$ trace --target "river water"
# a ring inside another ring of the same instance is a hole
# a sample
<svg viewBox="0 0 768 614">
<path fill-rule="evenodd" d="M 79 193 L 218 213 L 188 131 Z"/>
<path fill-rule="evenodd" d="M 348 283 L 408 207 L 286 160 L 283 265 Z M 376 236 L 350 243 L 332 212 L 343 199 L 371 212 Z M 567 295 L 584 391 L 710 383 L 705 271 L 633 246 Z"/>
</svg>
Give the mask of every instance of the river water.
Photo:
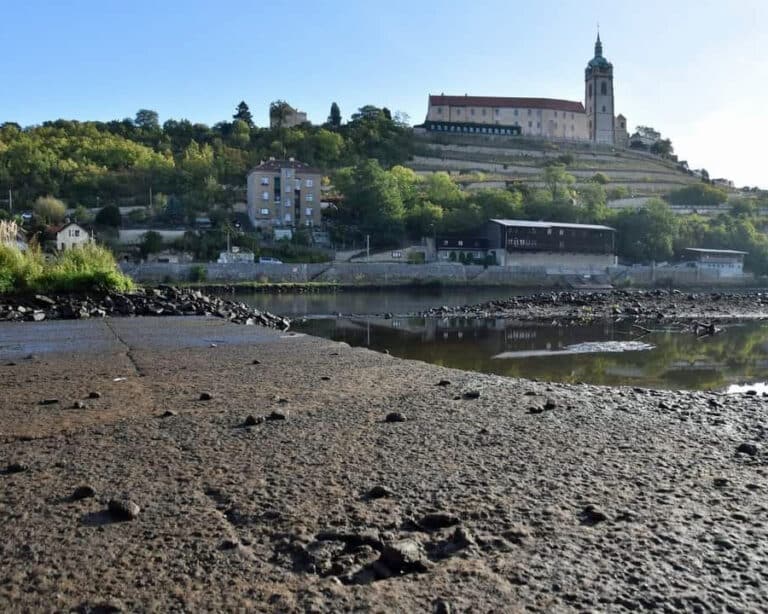
<svg viewBox="0 0 768 614">
<path fill-rule="evenodd" d="M 429 291 L 363 291 L 297 295 L 238 295 L 238 299 L 268 310 L 295 318 L 294 330 L 380 351 L 388 350 L 392 355 L 465 370 L 552 381 L 678 389 L 709 389 L 741 392 L 752 389 L 762 392 L 768 379 L 768 322 L 755 322 L 729 325 L 717 336 L 701 337 L 660 327 L 647 335 L 633 328 L 630 322 L 615 323 L 608 321 L 588 325 L 564 326 L 489 318 L 427 318 L 402 315 L 422 311 L 434 306 L 470 304 L 510 296 L 512 292 L 495 289 L 437 289 Z"/>
</svg>

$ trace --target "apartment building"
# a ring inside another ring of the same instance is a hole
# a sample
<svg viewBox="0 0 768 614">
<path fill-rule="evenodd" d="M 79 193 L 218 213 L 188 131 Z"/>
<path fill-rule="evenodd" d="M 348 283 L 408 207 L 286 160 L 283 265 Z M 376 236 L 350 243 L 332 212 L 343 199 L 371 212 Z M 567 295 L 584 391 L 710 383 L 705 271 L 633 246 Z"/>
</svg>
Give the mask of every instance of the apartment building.
<svg viewBox="0 0 768 614">
<path fill-rule="evenodd" d="M 319 227 L 321 222 L 321 189 L 322 171 L 292 158 L 285 160 L 277 160 L 272 158 L 254 167 L 247 176 L 247 211 L 250 219 L 256 229 L 293 229 Z"/>
</svg>

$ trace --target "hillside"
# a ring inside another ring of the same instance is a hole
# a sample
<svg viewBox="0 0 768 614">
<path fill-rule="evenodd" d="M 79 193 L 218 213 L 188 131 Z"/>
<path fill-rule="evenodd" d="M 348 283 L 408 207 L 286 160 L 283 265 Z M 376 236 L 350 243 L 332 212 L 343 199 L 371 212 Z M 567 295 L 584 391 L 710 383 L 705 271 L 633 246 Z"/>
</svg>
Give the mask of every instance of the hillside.
<svg viewBox="0 0 768 614">
<path fill-rule="evenodd" d="M 586 182 L 596 173 L 602 173 L 610 179 L 607 188 L 624 187 L 632 196 L 648 196 L 665 194 L 675 189 L 698 183 L 699 179 L 677 169 L 676 164 L 645 153 L 626 149 L 596 148 L 588 144 L 543 141 L 527 139 L 474 136 L 444 135 L 417 133 L 418 154 L 407 165 L 419 174 L 441 171 L 448 171 L 459 175 L 459 180 L 469 189 L 488 187 L 502 187 L 511 181 L 522 181 L 530 185 L 543 185 L 541 178 L 545 164 L 551 161 L 564 163 L 568 172 L 580 183 Z"/>
</svg>

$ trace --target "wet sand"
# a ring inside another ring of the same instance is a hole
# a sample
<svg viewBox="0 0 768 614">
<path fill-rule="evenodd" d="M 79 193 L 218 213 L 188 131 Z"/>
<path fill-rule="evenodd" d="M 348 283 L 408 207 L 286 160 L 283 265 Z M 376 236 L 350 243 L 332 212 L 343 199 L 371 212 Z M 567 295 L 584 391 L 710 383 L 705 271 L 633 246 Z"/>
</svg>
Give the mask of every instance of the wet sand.
<svg viewBox="0 0 768 614">
<path fill-rule="evenodd" d="M 768 555 L 764 428 L 768 400 L 760 396 L 654 391 L 540 383 L 445 369 L 314 338 L 209 319 L 168 317 L 0 324 L 0 471 L 0 508 L 0 610 L 5 611 L 198 611 L 227 610 L 332 612 L 357 610 L 445 612 L 476 611 L 765 611 L 768 607 Z M 109 500 L 127 498 L 142 508 L 134 519 L 121 521 L 107 510 Z M 95 495 L 75 500 L 71 495 L 80 486 L 91 486 Z M 404 421 L 385 421 L 395 411 Z"/>
</svg>

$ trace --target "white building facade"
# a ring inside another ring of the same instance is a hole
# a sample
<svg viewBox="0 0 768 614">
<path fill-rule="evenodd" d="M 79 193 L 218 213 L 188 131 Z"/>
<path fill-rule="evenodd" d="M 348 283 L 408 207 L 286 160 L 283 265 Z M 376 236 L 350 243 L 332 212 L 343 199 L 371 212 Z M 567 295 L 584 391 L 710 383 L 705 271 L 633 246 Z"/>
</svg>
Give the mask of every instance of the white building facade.
<svg viewBox="0 0 768 614">
<path fill-rule="evenodd" d="M 430 95 L 426 120 L 423 126 L 429 132 L 513 136 L 527 136 L 544 138 L 587 141 L 607 145 L 626 146 L 628 137 L 626 129 L 627 121 L 623 115 L 615 116 L 613 77 L 613 66 L 602 54 L 602 43 L 598 34 L 594 57 L 588 63 L 585 73 L 584 103 L 566 99 L 439 95 Z"/>
<path fill-rule="evenodd" d="M 56 231 L 56 249 L 59 251 L 66 251 L 86 244 L 92 242 L 92 238 L 88 231 L 76 223 L 68 223 Z"/>
</svg>

